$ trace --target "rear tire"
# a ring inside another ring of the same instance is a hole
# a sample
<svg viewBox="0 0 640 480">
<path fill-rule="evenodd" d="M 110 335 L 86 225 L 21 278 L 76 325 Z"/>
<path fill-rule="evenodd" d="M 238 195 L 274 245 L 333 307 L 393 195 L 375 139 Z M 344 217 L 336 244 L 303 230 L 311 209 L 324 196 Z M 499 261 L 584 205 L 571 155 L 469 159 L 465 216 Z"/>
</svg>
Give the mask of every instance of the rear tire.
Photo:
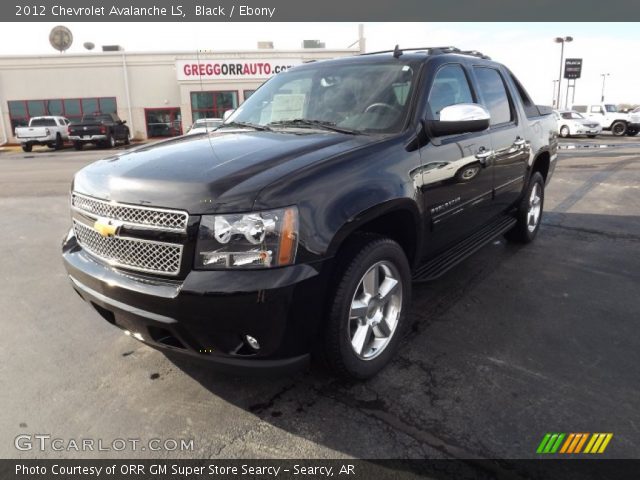
<svg viewBox="0 0 640 480">
<path fill-rule="evenodd" d="M 614 136 L 621 136 L 625 135 L 627 128 L 627 126 L 625 122 L 621 121 L 615 121 L 611 126 L 611 131 Z"/>
<path fill-rule="evenodd" d="M 74 149 L 79 151 L 83 149 L 83 144 L 80 142 L 74 142 L 73 147 L 74 145 Z"/>
<path fill-rule="evenodd" d="M 566 126 L 562 126 L 559 133 L 562 138 L 566 138 L 570 136 L 570 131 L 569 127 L 565 125 Z"/>
<path fill-rule="evenodd" d="M 60 150 L 63 146 L 63 142 L 60 134 L 57 134 L 55 143 L 53 146 L 54 150 Z"/>
<path fill-rule="evenodd" d="M 544 179 L 540 173 L 536 171 L 532 174 L 522 199 L 520 202 L 516 215 L 517 222 L 515 226 L 504 235 L 508 240 L 519 243 L 529 243 L 533 241 L 539 229 L 542 217 L 544 202 Z"/>
<path fill-rule="evenodd" d="M 32 150 L 32 145 L 30 144 L 23 144 L 21 147 L 24 152 L 31 152 Z"/>
<path fill-rule="evenodd" d="M 403 336 L 403 331 L 406 327 L 406 313 L 410 304 L 411 286 L 411 276 L 409 263 L 403 249 L 393 240 L 376 235 L 363 235 L 358 237 L 345 248 L 338 258 L 342 263 L 336 279 L 337 285 L 329 301 L 329 317 L 325 326 L 323 352 L 328 366 L 337 375 L 354 381 L 371 378 L 387 365 L 394 355 Z"/>
<path fill-rule="evenodd" d="M 109 135 L 103 144 L 104 147 L 110 149 L 115 147 L 116 145 L 116 141 L 114 136 L 113 135 Z"/>
<path fill-rule="evenodd" d="M 629 136 L 636 136 L 638 134 L 638 130 L 636 129 L 634 129 L 628 128 L 626 133 L 628 137 Z"/>
<path fill-rule="evenodd" d="M 592 139 L 597 137 L 597 135 L 587 135 L 587 137 Z"/>
</svg>

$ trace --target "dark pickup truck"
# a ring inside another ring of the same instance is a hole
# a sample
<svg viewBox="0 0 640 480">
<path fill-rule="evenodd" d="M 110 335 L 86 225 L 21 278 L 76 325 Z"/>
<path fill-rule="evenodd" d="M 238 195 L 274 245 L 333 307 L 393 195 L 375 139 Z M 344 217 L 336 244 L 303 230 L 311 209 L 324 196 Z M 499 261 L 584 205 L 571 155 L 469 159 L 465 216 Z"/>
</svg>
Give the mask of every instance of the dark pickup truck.
<svg viewBox="0 0 640 480">
<path fill-rule="evenodd" d="M 73 289 L 106 320 L 145 344 L 166 351 L 181 352 L 234 368 L 293 368 L 317 354 L 338 375 L 359 379 L 371 377 L 389 362 L 410 329 L 409 306 L 413 282 L 431 281 L 500 234 L 516 242 L 532 242 L 540 227 L 545 188 L 554 172 L 557 154 L 557 127 L 550 108 L 536 106 L 513 74 L 504 66 L 479 53 L 444 47 L 388 51 L 302 65 L 271 78 L 213 133 L 173 139 L 93 163 L 76 173 L 71 190 L 72 226 L 61 248 Z"/>
<path fill-rule="evenodd" d="M 126 125 L 126 121 L 122 121 L 117 114 L 98 114 L 84 115 L 79 123 L 72 123 L 69 127 L 69 138 L 73 143 L 75 150 L 82 150 L 83 146 L 90 143 L 107 148 L 114 148 L 118 141 L 128 145 L 130 142 L 130 134 L 129 129 Z"/>
</svg>

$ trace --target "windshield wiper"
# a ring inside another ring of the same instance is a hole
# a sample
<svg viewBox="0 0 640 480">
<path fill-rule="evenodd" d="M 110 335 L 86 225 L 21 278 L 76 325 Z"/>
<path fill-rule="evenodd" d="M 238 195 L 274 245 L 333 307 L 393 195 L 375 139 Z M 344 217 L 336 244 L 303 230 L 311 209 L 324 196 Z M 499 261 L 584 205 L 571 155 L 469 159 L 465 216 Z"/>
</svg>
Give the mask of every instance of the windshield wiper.
<svg viewBox="0 0 640 480">
<path fill-rule="evenodd" d="M 280 126 L 305 126 L 314 127 L 337 132 L 355 135 L 362 133 L 356 130 L 355 130 L 337 126 L 334 122 L 306 119 L 299 118 L 301 119 L 296 119 L 277 121 L 271 122 L 267 125 Z"/>
<path fill-rule="evenodd" d="M 217 128 L 234 127 L 251 128 L 260 131 L 269 131 L 272 129 L 265 125 L 254 124 L 247 122 L 232 121 L 227 123 L 224 123 Z"/>
</svg>

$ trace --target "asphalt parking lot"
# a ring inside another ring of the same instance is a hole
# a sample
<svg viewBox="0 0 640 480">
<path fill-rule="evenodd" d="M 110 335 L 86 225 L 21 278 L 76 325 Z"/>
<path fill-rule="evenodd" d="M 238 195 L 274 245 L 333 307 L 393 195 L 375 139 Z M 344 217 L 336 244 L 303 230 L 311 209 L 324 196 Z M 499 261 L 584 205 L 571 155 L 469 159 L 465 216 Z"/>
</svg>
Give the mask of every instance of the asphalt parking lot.
<svg viewBox="0 0 640 480">
<path fill-rule="evenodd" d="M 69 285 L 60 258 L 59 245 L 69 227 L 68 190 L 72 173 L 108 152 L 35 149 L 33 153 L 0 152 L 0 239 L 4 248 L 0 280 L 0 308 L 3 330 L 0 365 L 0 456 L 4 458 L 63 457 L 339 458 L 344 457 L 385 458 L 532 458 L 545 432 L 612 432 L 614 436 L 604 456 L 611 458 L 640 458 L 640 326 L 640 137 L 615 139 L 616 147 L 562 149 L 553 181 L 548 189 L 542 228 L 534 244 L 518 248 L 498 239 L 433 283 L 415 286 L 411 315 L 413 328 L 395 361 L 376 378 L 366 383 L 349 384 L 334 380 L 317 368 L 282 378 L 235 377 L 216 373 L 186 360 L 174 362 L 113 328 L 78 298 Z M 194 451 L 17 452 L 13 438 L 23 434 L 50 434 L 61 439 L 194 438 Z M 572 140 L 563 144 L 595 143 Z"/>
</svg>

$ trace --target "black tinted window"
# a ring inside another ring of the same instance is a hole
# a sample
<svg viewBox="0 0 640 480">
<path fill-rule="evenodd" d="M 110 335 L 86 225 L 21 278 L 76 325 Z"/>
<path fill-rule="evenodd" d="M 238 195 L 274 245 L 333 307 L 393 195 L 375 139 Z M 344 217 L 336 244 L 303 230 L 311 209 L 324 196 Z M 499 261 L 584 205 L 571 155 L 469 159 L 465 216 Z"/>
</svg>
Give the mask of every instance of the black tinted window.
<svg viewBox="0 0 640 480">
<path fill-rule="evenodd" d="M 475 71 L 478 81 L 479 88 L 483 103 L 489 111 L 491 116 L 490 124 L 495 125 L 510 122 L 513 118 L 511 109 L 505 85 L 500 73 L 496 70 L 491 68 L 475 67 Z"/>
<path fill-rule="evenodd" d="M 442 109 L 447 106 L 463 103 L 473 103 L 473 99 L 466 75 L 460 65 L 447 65 L 440 69 L 437 73 L 430 91 L 428 99 L 429 105 L 431 110 L 432 118 L 438 119 Z"/>
<path fill-rule="evenodd" d="M 39 127 L 56 126 L 56 123 L 54 119 L 41 118 L 37 118 L 32 120 L 31 121 L 30 126 L 35 127 Z"/>
</svg>

